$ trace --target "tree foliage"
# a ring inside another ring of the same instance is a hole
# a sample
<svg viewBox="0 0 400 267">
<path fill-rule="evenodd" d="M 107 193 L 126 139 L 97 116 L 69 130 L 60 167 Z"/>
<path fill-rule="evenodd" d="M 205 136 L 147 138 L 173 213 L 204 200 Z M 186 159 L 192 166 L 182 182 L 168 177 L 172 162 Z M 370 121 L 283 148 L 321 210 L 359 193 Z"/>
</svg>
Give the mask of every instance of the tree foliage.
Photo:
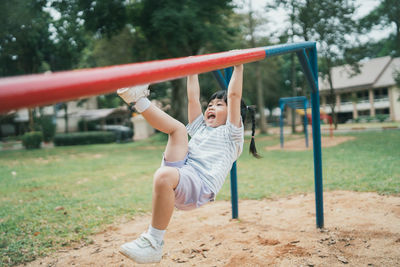
<svg viewBox="0 0 400 267">
<path fill-rule="evenodd" d="M 231 0 L 214 1 L 210 0 L 199 1 L 193 0 L 145 0 L 137 3 L 136 7 L 138 16 L 132 18 L 134 25 L 138 25 L 144 34 L 157 59 L 174 57 L 195 55 L 210 48 L 215 51 L 225 48 L 233 31 L 227 23 L 227 19 L 232 12 Z"/>
<path fill-rule="evenodd" d="M 354 0 L 338 0 L 334 1 L 328 0 L 276 0 L 277 4 L 293 8 L 293 20 L 295 24 L 293 31 L 296 36 L 306 41 L 313 40 L 317 42 L 319 61 L 319 73 L 321 77 L 328 80 L 331 88 L 330 98 L 334 98 L 335 95 L 333 90 L 332 79 L 330 71 L 334 66 L 345 63 L 352 64 L 356 68 L 356 60 L 353 58 L 345 58 L 345 51 L 352 48 L 357 41 L 353 39 L 352 33 L 356 33 L 358 28 L 357 22 L 352 18 L 355 11 L 355 7 Z M 335 105 L 336 101 L 330 101 L 336 128 L 337 124 L 335 110 Z"/>
<path fill-rule="evenodd" d="M 126 23 L 127 15 L 126 2 L 122 1 L 114 0 L 101 0 L 97 1 L 89 0 L 73 0 L 77 2 L 77 6 L 84 22 L 85 29 L 91 32 L 96 33 L 110 37 L 114 35 L 124 28 Z"/>
<path fill-rule="evenodd" d="M 52 46 L 50 39 L 50 33 L 48 29 L 48 24 L 51 17 L 43 9 L 46 4 L 45 0 L 32 1 L 20 0 L 14 1 L 0 1 L 0 76 L 6 76 L 35 73 L 41 71 L 49 70 L 48 64 Z"/>
<path fill-rule="evenodd" d="M 151 51 L 148 55 L 153 59 L 161 59 L 195 55 L 210 51 L 224 50 L 229 42 L 233 31 L 228 23 L 228 18 L 232 12 L 231 0 L 212 1 L 208 0 L 201 1 L 191 0 L 144 0 L 136 3 L 133 8 L 132 15 L 129 21 L 143 34 Z M 186 115 L 187 111 L 185 81 L 181 80 L 175 80 L 170 82 L 172 89 L 171 102 L 172 110 L 172 116 L 183 122 L 187 121 Z"/>
<path fill-rule="evenodd" d="M 379 5 L 368 14 L 360 20 L 360 25 L 363 32 L 366 33 L 377 27 L 379 28 L 386 29 L 390 28 L 394 25 L 395 29 L 394 33 L 390 34 L 388 38 L 381 40 L 377 42 L 372 42 L 373 47 L 377 50 L 375 53 L 380 56 L 388 55 L 395 56 L 400 56 L 400 6 L 398 0 L 382 0 Z"/>
<path fill-rule="evenodd" d="M 360 27 L 362 33 L 367 33 L 376 28 L 385 29 L 389 29 L 394 26 L 395 30 L 386 38 L 377 41 L 371 40 L 362 46 L 356 47 L 348 53 L 350 54 L 360 54 L 366 57 L 372 58 L 385 56 L 400 57 L 400 6 L 397 0 L 382 0 L 379 5 L 368 14 L 360 19 Z M 396 71 L 393 75 L 398 86 L 400 87 L 400 71 Z"/>
</svg>

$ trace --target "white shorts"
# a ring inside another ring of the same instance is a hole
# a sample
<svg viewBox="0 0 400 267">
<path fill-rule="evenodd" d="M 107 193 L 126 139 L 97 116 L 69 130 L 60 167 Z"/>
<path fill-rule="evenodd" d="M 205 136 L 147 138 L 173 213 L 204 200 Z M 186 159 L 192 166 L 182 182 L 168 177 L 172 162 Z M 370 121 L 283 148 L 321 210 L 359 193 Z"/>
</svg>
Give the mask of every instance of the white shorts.
<svg viewBox="0 0 400 267">
<path fill-rule="evenodd" d="M 187 164 L 187 154 L 185 159 L 180 161 L 172 162 L 167 162 L 163 156 L 163 158 L 161 166 L 167 166 L 177 168 L 179 173 L 179 181 L 177 186 L 175 189 L 175 207 L 182 210 L 189 210 L 197 208 L 209 202 L 214 200 L 214 194 L 197 174 L 193 167 Z"/>
</svg>

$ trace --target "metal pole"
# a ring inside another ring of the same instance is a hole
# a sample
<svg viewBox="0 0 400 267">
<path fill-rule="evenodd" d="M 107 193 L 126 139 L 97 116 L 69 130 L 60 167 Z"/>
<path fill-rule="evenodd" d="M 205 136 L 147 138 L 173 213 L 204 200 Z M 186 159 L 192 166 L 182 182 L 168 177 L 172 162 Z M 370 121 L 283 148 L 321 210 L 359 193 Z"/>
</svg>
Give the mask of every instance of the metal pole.
<svg viewBox="0 0 400 267">
<path fill-rule="evenodd" d="M 231 190 L 231 194 L 232 212 L 232 217 L 233 219 L 237 219 L 238 217 L 238 200 L 237 181 L 237 167 L 236 160 L 233 164 L 233 165 L 230 172 Z"/>
<path fill-rule="evenodd" d="M 228 85 L 231 78 L 233 72 L 233 68 L 231 67 L 227 68 L 225 68 L 225 79 L 227 83 Z"/>
<path fill-rule="evenodd" d="M 308 134 L 308 126 L 307 109 L 307 99 L 305 99 L 304 104 L 304 124 L 306 144 L 307 149 L 309 147 Z"/>
<path fill-rule="evenodd" d="M 311 94 L 313 107 L 312 111 L 313 121 L 317 122 L 313 124 L 313 132 L 314 154 L 314 161 L 315 183 L 316 205 L 316 219 L 318 228 L 323 228 L 324 226 L 323 196 L 323 187 L 322 164 L 321 137 L 320 120 L 320 110 L 318 82 L 318 71 L 317 54 L 316 47 L 314 44 L 314 48 L 310 50 L 310 60 L 316 86 L 316 90 Z"/>
<path fill-rule="evenodd" d="M 282 103 L 280 103 L 280 108 L 281 112 L 280 117 L 280 145 L 282 149 L 284 145 L 284 135 L 283 131 L 284 123 L 284 104 Z"/>
<path fill-rule="evenodd" d="M 227 90 L 227 83 L 222 74 L 220 70 L 215 70 L 217 71 L 213 71 L 214 76 L 216 79 L 221 88 L 221 89 L 226 90 Z"/>
<path fill-rule="evenodd" d="M 236 161 L 235 161 L 232 166 L 230 173 L 231 189 L 231 194 L 232 214 L 232 218 L 237 220 L 238 216 L 238 200 L 237 171 L 237 166 Z M 229 85 L 233 71 L 232 67 L 225 69 L 225 77 L 226 85 Z M 226 90 L 228 89 L 227 87 Z"/>
<path fill-rule="evenodd" d="M 318 228 L 323 228 L 324 224 L 323 205 L 323 193 L 322 170 L 322 159 L 321 142 L 320 119 L 319 100 L 318 77 L 317 57 L 316 50 L 315 46 L 309 52 L 311 61 L 309 61 L 304 49 L 303 51 L 297 52 L 298 57 L 301 64 L 311 87 L 311 95 L 312 117 L 313 141 L 314 165 L 315 192 L 316 210 L 316 223 Z"/>
<path fill-rule="evenodd" d="M 231 191 L 232 216 L 233 220 L 238 218 L 238 200 L 237 179 L 237 168 L 236 161 L 235 161 L 232 166 L 230 173 Z M 227 90 L 228 88 L 229 82 L 232 75 L 232 68 L 226 68 L 225 71 L 225 78 L 222 74 L 220 70 L 213 71 L 213 73 L 218 82 L 220 86 L 223 90 Z"/>
</svg>

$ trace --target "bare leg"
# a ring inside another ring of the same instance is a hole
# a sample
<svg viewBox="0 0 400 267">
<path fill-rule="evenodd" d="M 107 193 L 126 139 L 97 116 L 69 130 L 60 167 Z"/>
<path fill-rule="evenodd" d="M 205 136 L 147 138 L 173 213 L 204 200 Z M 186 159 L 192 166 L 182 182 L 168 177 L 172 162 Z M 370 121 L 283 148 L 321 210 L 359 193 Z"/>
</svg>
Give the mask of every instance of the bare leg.
<svg viewBox="0 0 400 267">
<path fill-rule="evenodd" d="M 167 161 L 178 161 L 184 159 L 188 151 L 188 142 L 187 131 L 185 127 L 182 123 L 175 119 L 170 116 L 163 111 L 158 108 L 152 103 L 145 111 L 141 113 L 142 115 L 151 126 L 160 131 L 169 135 L 168 142 L 166 147 L 164 156 Z"/>
<path fill-rule="evenodd" d="M 178 184 L 179 180 L 179 174 L 177 169 L 172 167 L 160 167 L 156 172 L 154 176 L 153 195 L 152 204 L 152 221 L 151 223 L 154 228 L 161 230 L 165 230 L 169 224 L 174 208 L 175 198 L 175 194 L 174 190 Z"/>
<path fill-rule="evenodd" d="M 176 168 L 164 166 L 158 169 L 154 175 L 153 195 L 152 204 L 152 221 L 151 223 L 154 228 L 161 230 L 165 230 L 169 224 L 174 208 L 175 198 L 175 194 L 174 190 L 179 182 L 179 173 Z M 150 105 L 151 106 L 141 113 L 142 115 L 150 125 L 160 131 L 169 135 L 168 142 L 164 154 L 165 159 L 168 161 L 179 161 L 184 159 L 188 151 L 188 140 L 186 127 L 180 122 L 170 116 L 152 104 Z"/>
</svg>

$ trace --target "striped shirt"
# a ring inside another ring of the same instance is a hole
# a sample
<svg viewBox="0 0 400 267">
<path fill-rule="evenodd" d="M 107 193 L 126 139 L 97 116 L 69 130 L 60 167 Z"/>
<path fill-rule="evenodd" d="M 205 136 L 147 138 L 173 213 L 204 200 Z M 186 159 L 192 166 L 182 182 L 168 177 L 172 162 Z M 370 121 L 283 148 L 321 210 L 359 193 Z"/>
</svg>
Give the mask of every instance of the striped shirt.
<svg viewBox="0 0 400 267">
<path fill-rule="evenodd" d="M 201 179 L 206 183 L 211 191 L 216 195 L 221 188 L 234 162 L 240 155 L 243 149 L 244 137 L 244 130 L 243 125 L 239 128 L 230 123 L 228 118 L 226 124 L 225 124 L 215 128 L 206 126 L 203 115 L 199 115 L 193 122 L 187 125 L 187 131 L 190 136 L 188 158 L 187 164 L 192 166 L 196 171 Z"/>
</svg>

